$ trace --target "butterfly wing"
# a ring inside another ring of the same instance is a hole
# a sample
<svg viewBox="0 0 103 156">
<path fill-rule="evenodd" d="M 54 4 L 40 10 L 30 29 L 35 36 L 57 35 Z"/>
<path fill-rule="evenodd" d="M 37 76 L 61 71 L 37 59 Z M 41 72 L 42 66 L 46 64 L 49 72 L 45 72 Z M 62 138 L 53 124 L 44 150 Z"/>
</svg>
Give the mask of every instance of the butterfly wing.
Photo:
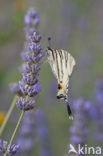
<svg viewBox="0 0 103 156">
<path fill-rule="evenodd" d="M 48 61 L 51 67 L 53 72 L 57 79 L 59 85 L 61 86 L 59 90 L 58 89 L 57 97 L 58 99 L 63 98 L 67 104 L 67 108 L 68 112 L 70 118 L 73 119 L 72 114 L 69 103 L 68 102 L 68 95 L 67 97 L 68 90 L 69 76 L 71 76 L 73 69 L 73 68 L 75 65 L 76 64 L 74 59 L 67 51 L 61 50 L 56 50 L 50 49 L 47 51 L 47 55 Z M 64 96 L 61 96 L 62 95 Z"/>
<path fill-rule="evenodd" d="M 73 57 L 66 51 L 62 50 L 57 50 L 51 49 L 47 51 L 47 55 L 48 61 L 51 67 L 54 74 L 58 81 L 58 83 L 61 83 L 62 82 L 64 86 L 68 83 L 69 77 L 70 76 L 71 76 L 73 70 L 74 64 L 75 66 L 75 61 Z"/>
<path fill-rule="evenodd" d="M 63 68 L 62 66 L 63 70 L 63 74 L 62 79 L 63 83 L 63 87 L 66 88 L 68 87 L 69 78 L 71 75 L 73 71 L 73 69 L 76 63 L 75 60 L 71 54 L 66 51 L 62 50 L 61 49 L 63 57 L 62 62 L 63 66 L 62 64 Z"/>
<path fill-rule="evenodd" d="M 52 50 L 47 50 L 47 55 L 48 63 L 50 64 L 52 71 L 57 79 L 58 81 L 59 77 L 59 72 L 58 63 L 58 59 L 57 55 L 59 55 L 54 51 L 56 50 L 50 49 Z"/>
</svg>

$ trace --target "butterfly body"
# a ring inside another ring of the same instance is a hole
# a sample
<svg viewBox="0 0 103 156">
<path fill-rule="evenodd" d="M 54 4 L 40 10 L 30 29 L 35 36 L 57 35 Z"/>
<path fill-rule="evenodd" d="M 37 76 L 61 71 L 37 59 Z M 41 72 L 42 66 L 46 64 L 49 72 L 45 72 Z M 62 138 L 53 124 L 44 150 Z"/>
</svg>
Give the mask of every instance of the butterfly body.
<svg viewBox="0 0 103 156">
<path fill-rule="evenodd" d="M 57 99 L 61 99 L 66 101 L 67 103 L 68 101 L 68 91 L 69 83 L 69 79 L 72 73 L 73 69 L 73 68 L 75 65 L 76 64 L 74 59 L 71 55 L 71 54 L 64 50 L 60 49 L 61 50 L 57 50 L 49 48 L 48 47 L 47 53 L 48 63 L 49 63 L 54 74 L 58 82 L 58 88 Z"/>
<path fill-rule="evenodd" d="M 65 88 L 62 84 L 58 83 L 58 88 L 57 99 L 60 99 L 65 100 L 66 98 L 67 92 L 66 94 L 67 90 L 66 88 L 65 90 Z"/>
</svg>

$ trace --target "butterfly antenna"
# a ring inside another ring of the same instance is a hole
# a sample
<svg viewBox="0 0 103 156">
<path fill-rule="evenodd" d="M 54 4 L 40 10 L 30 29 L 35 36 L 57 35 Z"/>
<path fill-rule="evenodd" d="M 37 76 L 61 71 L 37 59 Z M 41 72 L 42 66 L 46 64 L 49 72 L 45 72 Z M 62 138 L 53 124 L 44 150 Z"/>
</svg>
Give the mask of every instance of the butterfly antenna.
<svg viewBox="0 0 103 156">
<path fill-rule="evenodd" d="M 48 41 L 49 47 L 48 45 L 48 50 L 52 50 L 51 47 L 51 37 L 48 37 Z"/>
</svg>

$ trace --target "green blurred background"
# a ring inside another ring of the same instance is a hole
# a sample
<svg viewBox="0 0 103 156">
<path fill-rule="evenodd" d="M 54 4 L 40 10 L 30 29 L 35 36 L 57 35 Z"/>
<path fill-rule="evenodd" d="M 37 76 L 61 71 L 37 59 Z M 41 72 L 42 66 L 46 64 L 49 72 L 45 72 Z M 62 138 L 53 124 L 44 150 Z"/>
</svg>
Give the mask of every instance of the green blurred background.
<svg viewBox="0 0 103 156">
<path fill-rule="evenodd" d="M 42 46 L 44 51 L 48 45 L 47 39 L 49 35 L 52 39 L 52 47 L 58 49 L 62 49 L 69 50 L 76 60 L 76 66 L 74 71 L 72 75 L 70 89 L 71 87 L 71 99 L 75 99 L 82 96 L 86 99 L 91 99 L 93 95 L 93 92 L 95 81 L 102 78 L 103 74 L 103 10 L 103 1 L 101 0 L 62 0 L 54 1 L 56 0 L 4 0 L 0 0 L 0 111 L 7 111 L 14 96 L 9 92 L 9 83 L 21 80 L 21 75 L 18 68 L 22 63 L 20 57 L 20 52 L 22 51 L 25 37 L 24 34 L 24 15 L 28 8 L 32 7 L 38 11 L 40 15 L 40 24 L 39 31 L 42 36 Z M 56 80 L 54 77 L 48 64 L 44 64 L 41 69 L 40 76 L 40 81 L 42 85 L 42 91 L 39 95 L 37 99 L 37 103 L 44 111 L 47 118 L 50 132 L 51 143 L 53 151 L 53 156 L 63 156 L 67 151 L 67 146 L 69 143 L 69 128 L 72 123 L 68 120 L 68 116 L 66 111 L 66 107 L 61 102 L 56 100 L 57 84 Z M 5 131 L 5 139 L 9 139 L 13 131 L 13 127 L 17 121 L 19 113 L 15 108 L 14 116 L 15 114 L 15 119 L 10 119 L 8 126 Z"/>
</svg>

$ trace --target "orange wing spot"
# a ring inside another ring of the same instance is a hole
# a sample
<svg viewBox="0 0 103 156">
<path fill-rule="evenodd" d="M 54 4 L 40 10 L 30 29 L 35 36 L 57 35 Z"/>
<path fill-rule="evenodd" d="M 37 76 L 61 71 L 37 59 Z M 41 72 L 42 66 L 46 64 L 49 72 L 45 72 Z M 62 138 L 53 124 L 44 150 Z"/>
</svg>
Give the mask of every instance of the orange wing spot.
<svg viewBox="0 0 103 156">
<path fill-rule="evenodd" d="M 63 88 L 63 87 L 59 82 L 58 85 L 60 89 Z"/>
</svg>

